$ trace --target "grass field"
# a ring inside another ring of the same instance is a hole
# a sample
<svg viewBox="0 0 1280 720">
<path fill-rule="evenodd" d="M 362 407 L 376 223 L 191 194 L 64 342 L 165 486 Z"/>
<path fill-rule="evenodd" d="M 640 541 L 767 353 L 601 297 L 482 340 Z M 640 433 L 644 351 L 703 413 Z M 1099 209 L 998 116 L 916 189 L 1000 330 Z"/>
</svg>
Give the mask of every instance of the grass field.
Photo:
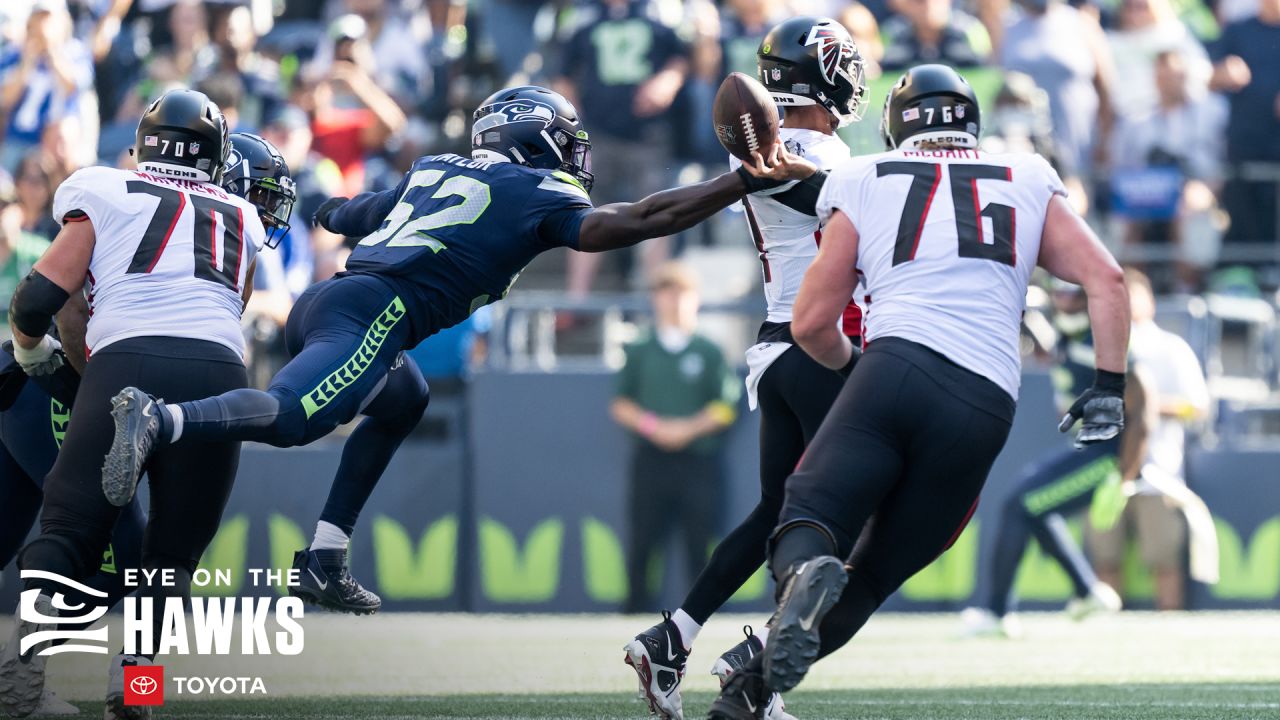
<svg viewBox="0 0 1280 720">
<path fill-rule="evenodd" d="M 1027 637 L 1017 641 L 956 639 L 956 616 L 888 615 L 875 618 L 849 647 L 815 667 L 807 683 L 788 697 L 788 710 L 801 718 L 996 720 L 1030 718 L 1157 720 L 1280 718 L 1280 615 L 1269 613 L 1166 614 L 1128 613 L 1074 624 L 1057 615 L 1026 616 Z M 538 617 L 398 614 L 360 618 L 314 614 L 305 618 L 306 650 L 299 656 L 166 659 L 167 703 L 157 718 L 510 718 L 644 718 L 648 708 L 635 698 L 635 676 L 622 663 L 621 645 L 652 619 L 611 616 L 560 616 Z M 701 718 L 714 695 L 715 679 L 707 673 L 716 655 L 740 638 L 738 627 L 755 617 L 726 616 L 714 619 L 702 635 L 690 663 L 685 704 L 687 718 Z M 66 656 L 51 660 L 48 682 L 59 694 L 85 708 L 85 717 L 100 717 L 105 676 L 102 657 Z M 176 695 L 172 677 L 199 675 L 262 676 L 270 694 L 249 699 L 195 699 Z"/>
</svg>

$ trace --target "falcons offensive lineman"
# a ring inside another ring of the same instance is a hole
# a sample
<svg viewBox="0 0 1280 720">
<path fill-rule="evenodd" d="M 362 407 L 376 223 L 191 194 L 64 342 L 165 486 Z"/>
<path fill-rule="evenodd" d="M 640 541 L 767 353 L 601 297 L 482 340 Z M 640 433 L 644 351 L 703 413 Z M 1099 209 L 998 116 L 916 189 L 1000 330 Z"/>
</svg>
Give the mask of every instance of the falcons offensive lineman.
<svg viewBox="0 0 1280 720">
<path fill-rule="evenodd" d="M 1019 328 L 1029 276 L 1036 265 L 1085 289 L 1095 338 L 1095 383 L 1072 405 L 1059 430 L 1084 419 L 1077 443 L 1112 439 L 1122 431 L 1129 306 L 1121 269 L 1085 223 L 1069 208 L 1060 179 L 1044 159 L 1034 154 L 991 155 L 976 150 L 980 121 L 977 99 L 966 81 L 945 65 L 924 65 L 909 70 L 890 92 L 881 124 L 889 152 L 853 159 L 831 172 L 818 200 L 819 217 L 827 221 L 820 253 L 807 273 L 795 305 L 791 331 L 803 349 L 828 368 L 858 363 L 794 474 L 789 478 L 781 520 L 770 541 L 769 560 L 781 593 L 768 644 L 723 688 L 708 717 L 740 720 L 758 717 L 770 692 L 786 692 L 801 682 L 813 662 L 844 645 L 892 592 L 951 545 L 971 516 L 988 472 L 1008 436 L 1020 379 Z M 860 276 L 867 286 L 866 351 L 862 357 L 835 325 Z"/>
<path fill-rule="evenodd" d="M 84 344 L 91 350 L 62 448 L 45 482 L 40 535 L 20 551 L 19 567 L 82 581 L 97 569 L 120 510 L 101 495 L 101 464 L 114 435 L 110 398 L 126 385 L 136 385 L 173 400 L 192 399 L 247 386 L 240 315 L 251 289 L 255 255 L 267 239 L 256 206 L 219 186 L 231 145 L 222 111 L 201 92 L 175 89 L 154 102 L 141 117 L 136 137 L 137 172 L 95 166 L 77 171 L 57 189 L 52 210 L 63 229 L 14 294 L 10 314 L 16 360 L 29 375 L 42 374 L 59 361 L 55 343 L 45 335 L 51 319 L 74 292 L 84 289 L 91 311 Z M 239 464 L 239 442 L 219 439 L 182 442 L 160 451 L 149 465 L 150 515 L 142 549 L 142 568 L 175 578 L 173 586 L 137 588 L 138 596 L 188 596 L 191 574 L 216 531 Z M 33 604 L 40 615 L 52 617 L 68 586 L 48 576 L 27 579 L 27 592 L 38 591 Z M 44 670 L 39 645 L 3 669 L 12 689 Z M 121 695 L 108 694 L 107 717 L 140 717 L 147 708 L 123 707 Z M 12 642 L 52 625 L 25 620 L 16 624 Z M 121 664 L 150 664 L 149 658 L 115 656 L 112 681 L 121 676 Z"/>
<path fill-rule="evenodd" d="M 688 654 L 701 627 L 763 563 L 766 543 L 783 507 L 784 485 L 843 385 L 843 377 L 817 363 L 796 346 L 791 334 L 792 306 L 806 270 L 817 254 L 822 230 L 815 211 L 821 176 L 802 182 L 795 181 L 756 192 L 743 201 L 749 228 L 761 261 L 768 312 L 755 345 L 747 350 L 749 404 L 760 409 L 760 500 L 751 513 L 720 543 L 677 611 L 642 633 L 627 645 L 625 661 L 635 669 L 653 709 L 664 718 L 683 718 L 680 686 Z M 789 151 L 828 171 L 849 158 L 849 149 L 834 131 L 862 118 L 867 95 L 862 58 L 847 30 L 832 19 L 817 17 L 795 17 L 775 26 L 763 39 L 757 53 L 759 79 L 785 111 L 779 136 Z M 711 671 L 724 682 L 764 645 L 770 628 L 763 626 L 718 658 Z M 860 344 L 861 314 L 857 304 L 848 302 L 842 326 L 854 345 Z M 765 718 L 786 719 L 779 694 L 769 698 Z"/>
</svg>

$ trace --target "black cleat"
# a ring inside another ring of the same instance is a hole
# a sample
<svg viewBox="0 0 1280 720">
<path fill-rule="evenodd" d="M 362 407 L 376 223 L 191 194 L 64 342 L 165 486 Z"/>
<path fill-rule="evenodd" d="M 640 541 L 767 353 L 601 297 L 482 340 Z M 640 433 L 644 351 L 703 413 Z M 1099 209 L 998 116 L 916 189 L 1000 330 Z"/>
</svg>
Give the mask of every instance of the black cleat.
<svg viewBox="0 0 1280 720">
<path fill-rule="evenodd" d="M 111 447 L 105 457 L 102 469 L 102 489 L 108 501 L 115 506 L 123 507 L 131 501 L 144 467 L 157 446 L 161 430 L 161 412 L 165 412 L 163 403 L 134 387 L 126 387 L 113 397 L 111 413 L 115 426 L 115 433 Z"/>
<path fill-rule="evenodd" d="M 763 677 L 758 671 L 743 668 L 733 673 L 723 687 L 719 696 L 712 704 L 707 715 L 708 720 L 760 720 L 766 717 L 765 713 L 770 694 L 765 685 Z"/>
<path fill-rule="evenodd" d="M 831 556 L 820 556 L 798 564 L 790 569 L 784 581 L 784 593 L 773 621 L 767 645 L 762 652 L 765 680 L 770 688 L 776 692 L 785 693 L 798 685 L 816 660 L 820 646 L 819 628 L 824 616 L 838 600 L 847 582 L 847 574 L 841 561 Z"/>
<path fill-rule="evenodd" d="M 743 627 L 746 638 L 732 648 L 721 655 L 713 666 L 711 672 L 719 678 L 722 691 L 726 687 L 733 674 L 743 669 L 752 658 L 761 652 L 763 647 L 759 639 L 754 633 L 750 625 Z M 794 720 L 796 719 L 785 711 L 785 704 L 780 694 L 776 692 L 769 692 L 763 715 L 764 720 Z"/>
<path fill-rule="evenodd" d="M 346 549 L 324 549 L 314 550 L 306 548 L 295 553 L 292 569 L 297 570 L 299 585 L 289 586 L 289 595 L 334 611 L 362 615 L 376 613 L 381 607 L 381 597 L 362 587 L 349 572 Z"/>
<path fill-rule="evenodd" d="M 638 676 L 652 712 L 665 720 L 684 720 L 680 688 L 688 656 L 678 628 L 671 620 L 669 613 L 663 612 L 663 621 L 638 635 L 624 647 L 626 654 L 624 661 L 634 669 Z"/>
</svg>

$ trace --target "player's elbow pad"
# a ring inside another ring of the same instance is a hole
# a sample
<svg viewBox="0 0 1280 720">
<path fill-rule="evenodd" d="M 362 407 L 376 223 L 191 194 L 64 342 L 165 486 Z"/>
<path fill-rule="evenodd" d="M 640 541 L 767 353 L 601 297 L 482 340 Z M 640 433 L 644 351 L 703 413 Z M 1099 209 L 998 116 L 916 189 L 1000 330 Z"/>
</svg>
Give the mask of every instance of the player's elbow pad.
<svg viewBox="0 0 1280 720">
<path fill-rule="evenodd" d="M 49 330 L 53 317 L 63 306 L 69 298 L 69 293 L 48 279 L 36 270 L 32 270 L 19 284 L 12 297 L 9 312 L 12 326 L 25 335 L 33 337 L 43 337 Z"/>
</svg>

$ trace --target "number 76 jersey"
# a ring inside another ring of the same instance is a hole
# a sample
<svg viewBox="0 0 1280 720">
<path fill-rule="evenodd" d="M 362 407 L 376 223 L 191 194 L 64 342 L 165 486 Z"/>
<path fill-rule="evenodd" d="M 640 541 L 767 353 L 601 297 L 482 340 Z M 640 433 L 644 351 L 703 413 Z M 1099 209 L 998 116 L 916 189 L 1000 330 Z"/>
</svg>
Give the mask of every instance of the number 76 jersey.
<svg viewBox="0 0 1280 720">
<path fill-rule="evenodd" d="M 892 152 L 854 158 L 831 173 L 818 199 L 818 214 L 825 224 L 837 209 L 849 217 L 859 235 L 857 269 L 865 282 L 868 302 L 864 309 L 865 338 L 869 343 L 880 337 L 898 337 L 925 345 L 965 368 L 993 381 L 1016 399 L 1021 378 L 1019 336 L 1028 282 L 1037 262 L 1046 212 L 1053 195 L 1066 195 L 1060 178 L 1044 159 L 1034 154 L 992 154 L 969 149 L 928 150 L 903 148 Z"/>
<path fill-rule="evenodd" d="M 122 339 L 147 336 L 191 338 L 224 344 L 243 358 L 244 346 L 240 322 L 243 292 L 249 268 L 266 237 L 255 206 L 213 184 L 166 177 L 147 172 L 89 166 L 74 173 L 56 189 L 52 215 L 60 223 L 91 221 L 96 238 L 84 290 L 91 312 L 85 343 L 94 352 Z"/>
</svg>

